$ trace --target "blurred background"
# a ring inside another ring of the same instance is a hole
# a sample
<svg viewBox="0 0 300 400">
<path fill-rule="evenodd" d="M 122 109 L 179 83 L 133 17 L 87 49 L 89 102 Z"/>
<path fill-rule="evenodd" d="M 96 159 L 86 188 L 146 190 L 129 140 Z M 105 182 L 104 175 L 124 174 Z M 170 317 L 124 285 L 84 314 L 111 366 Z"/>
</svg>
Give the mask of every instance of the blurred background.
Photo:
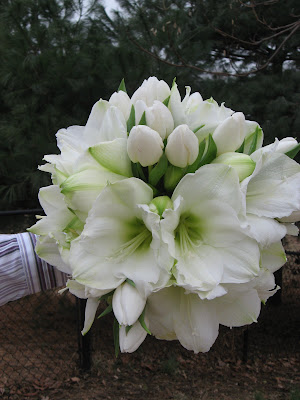
<svg viewBox="0 0 300 400">
<path fill-rule="evenodd" d="M 299 133 L 300 76 L 299 69 L 300 3 L 296 0 L 261 0 L 256 2 L 240 0 L 193 0 L 189 1 L 175 0 L 125 0 L 107 1 L 93 0 L 1 0 L 0 11 L 0 210 L 38 207 L 37 194 L 39 188 L 50 183 L 49 176 L 36 169 L 45 154 L 58 153 L 55 135 L 58 129 L 74 125 L 85 125 L 92 106 L 99 98 L 108 99 L 124 77 L 129 96 L 149 76 L 154 75 L 171 85 L 175 76 L 182 95 L 185 91 L 185 85 L 190 85 L 193 91 L 199 91 L 205 100 L 211 97 L 236 111 L 243 111 L 247 119 L 258 121 L 265 133 L 265 144 L 287 136 L 297 137 Z"/>
</svg>

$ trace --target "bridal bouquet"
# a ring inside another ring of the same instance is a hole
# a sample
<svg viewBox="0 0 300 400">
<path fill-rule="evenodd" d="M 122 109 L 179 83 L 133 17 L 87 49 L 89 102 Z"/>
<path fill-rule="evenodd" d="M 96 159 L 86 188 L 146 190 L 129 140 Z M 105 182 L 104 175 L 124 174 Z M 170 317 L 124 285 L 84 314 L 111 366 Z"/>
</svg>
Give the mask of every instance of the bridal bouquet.
<svg viewBox="0 0 300 400">
<path fill-rule="evenodd" d="M 186 95 L 182 100 L 175 81 L 171 88 L 163 81 L 151 76 L 129 98 L 123 80 L 118 90 L 106 101 L 101 99 L 93 107 L 85 126 L 73 126 L 58 131 L 57 138 L 60 155 L 45 155 L 46 164 L 39 168 L 51 174 L 53 185 L 39 189 L 39 200 L 46 214 L 29 230 L 39 236 L 36 251 L 39 256 L 70 276 L 66 286 L 77 297 L 87 299 L 83 334 L 87 333 L 95 319 L 112 311 L 114 315 L 114 336 L 116 348 L 124 352 L 134 352 L 149 333 L 159 339 L 178 340 L 184 347 L 197 353 L 208 351 L 218 336 L 219 323 L 232 328 L 256 322 L 262 304 L 277 291 L 273 273 L 287 261 L 281 240 L 286 234 L 297 235 L 298 230 L 294 223 L 300 219 L 300 165 L 293 160 L 300 147 L 295 139 L 287 138 L 262 148 L 263 131 L 257 122 L 246 120 L 242 112 L 235 112 L 211 99 L 203 100 L 199 92 L 191 93 L 191 88 L 186 86 Z M 97 309 L 100 301 L 106 301 L 107 309 L 98 316 Z"/>
</svg>

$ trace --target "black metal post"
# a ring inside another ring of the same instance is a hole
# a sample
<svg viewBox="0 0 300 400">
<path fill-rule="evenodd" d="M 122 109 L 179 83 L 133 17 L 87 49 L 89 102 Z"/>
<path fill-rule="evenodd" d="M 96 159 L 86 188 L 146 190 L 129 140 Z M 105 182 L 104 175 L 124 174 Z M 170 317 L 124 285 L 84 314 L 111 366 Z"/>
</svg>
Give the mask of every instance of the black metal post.
<svg viewBox="0 0 300 400">
<path fill-rule="evenodd" d="M 271 305 L 277 306 L 281 305 L 282 301 L 282 294 L 281 296 L 283 284 L 282 275 L 282 268 L 279 269 L 279 270 L 274 273 L 275 281 L 276 285 L 280 286 L 281 289 L 276 292 L 268 301 L 268 304 Z"/>
<path fill-rule="evenodd" d="M 78 343 L 79 363 L 79 367 L 84 371 L 88 371 L 91 366 L 91 361 L 90 336 L 90 332 L 83 336 L 81 333 L 84 325 L 85 313 L 86 300 L 76 298 L 77 318 Z"/>
<path fill-rule="evenodd" d="M 246 363 L 248 360 L 248 344 L 249 334 L 248 325 L 244 331 L 243 336 L 243 354 L 242 359 L 243 363 Z"/>
</svg>

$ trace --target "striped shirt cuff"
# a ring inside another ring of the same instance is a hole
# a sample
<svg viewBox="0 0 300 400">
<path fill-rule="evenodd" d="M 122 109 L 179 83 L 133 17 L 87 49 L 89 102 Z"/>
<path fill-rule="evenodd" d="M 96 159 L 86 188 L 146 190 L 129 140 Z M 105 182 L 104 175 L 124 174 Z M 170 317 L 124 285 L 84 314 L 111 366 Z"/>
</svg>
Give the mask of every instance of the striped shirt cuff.
<svg viewBox="0 0 300 400">
<path fill-rule="evenodd" d="M 28 232 L 16 234 L 6 235 L 0 235 L 0 307 L 8 302 L 19 299 L 25 296 L 65 285 L 67 279 L 67 275 L 61 272 L 38 257 L 35 252 L 36 236 Z"/>
</svg>

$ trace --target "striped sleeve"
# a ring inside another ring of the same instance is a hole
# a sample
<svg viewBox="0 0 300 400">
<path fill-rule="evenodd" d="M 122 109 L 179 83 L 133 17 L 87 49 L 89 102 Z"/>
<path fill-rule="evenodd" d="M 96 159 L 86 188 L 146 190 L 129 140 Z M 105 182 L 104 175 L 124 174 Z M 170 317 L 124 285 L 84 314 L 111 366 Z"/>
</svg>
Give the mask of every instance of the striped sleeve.
<svg viewBox="0 0 300 400">
<path fill-rule="evenodd" d="M 36 242 L 36 238 L 34 234 L 25 232 L 17 234 L 7 235 L 0 235 L 0 306 L 5 304 L 10 301 L 16 300 L 22 297 L 42 291 L 62 286 L 66 283 L 67 275 L 61 272 L 54 267 L 48 264 L 37 256 L 34 250 Z"/>
</svg>

